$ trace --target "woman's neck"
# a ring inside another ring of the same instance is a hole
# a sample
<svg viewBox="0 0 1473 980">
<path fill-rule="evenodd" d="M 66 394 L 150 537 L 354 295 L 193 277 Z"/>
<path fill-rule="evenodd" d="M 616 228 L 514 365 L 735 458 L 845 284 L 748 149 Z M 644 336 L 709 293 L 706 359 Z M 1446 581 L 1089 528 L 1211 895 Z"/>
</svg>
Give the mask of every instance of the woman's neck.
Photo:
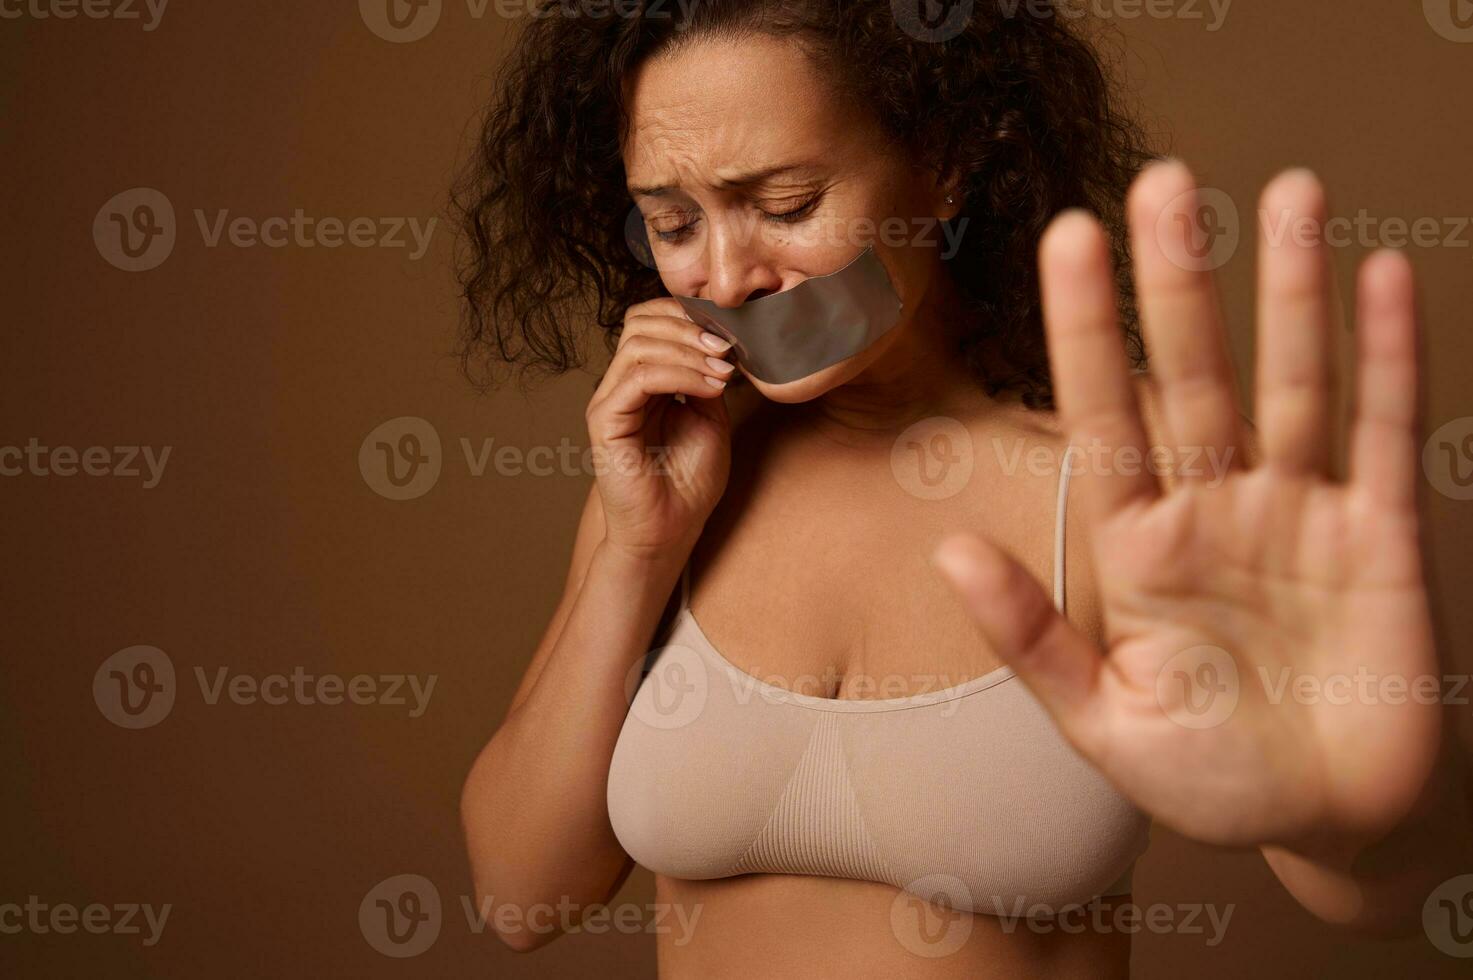
<svg viewBox="0 0 1473 980">
<path fill-rule="evenodd" d="M 910 424 L 928 417 L 960 414 L 988 400 L 959 355 L 956 339 L 962 311 L 948 275 L 937 276 L 945 291 L 933 289 L 884 356 L 850 381 L 805 404 L 804 421 L 831 438 L 857 448 L 881 442 L 887 444 Z"/>
</svg>

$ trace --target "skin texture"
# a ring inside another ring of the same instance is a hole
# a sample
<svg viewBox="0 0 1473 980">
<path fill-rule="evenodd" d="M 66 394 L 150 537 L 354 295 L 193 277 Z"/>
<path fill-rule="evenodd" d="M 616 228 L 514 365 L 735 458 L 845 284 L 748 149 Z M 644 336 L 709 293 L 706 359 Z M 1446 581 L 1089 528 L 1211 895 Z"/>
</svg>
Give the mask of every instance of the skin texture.
<svg viewBox="0 0 1473 980">
<path fill-rule="evenodd" d="M 1063 732 L 1133 799 L 1178 830 L 1206 841 L 1261 846 L 1286 886 L 1317 916 L 1359 924 L 1435 884 L 1426 850 L 1403 847 L 1394 874 L 1368 875 L 1353 869 L 1426 798 L 1439 732 L 1437 710 L 1275 709 L 1249 698 L 1229 723 L 1205 732 L 1170 722 L 1153 693 L 1161 662 L 1190 644 L 1217 643 L 1250 669 L 1259 662 L 1335 665 L 1374 660 L 1379 670 L 1436 670 L 1407 487 L 1415 477 L 1407 395 L 1415 376 L 1409 271 L 1399 257 L 1376 257 L 1363 276 L 1364 344 L 1378 355 L 1364 372 L 1352 487 L 1331 487 L 1322 473 L 1325 304 L 1316 254 L 1269 254 L 1264 279 L 1263 466 L 1239 420 L 1210 278 L 1172 265 L 1153 236 L 1163 209 L 1190 206 L 1191 176 L 1170 162 L 1144 174 L 1131 197 L 1143 309 L 1165 389 L 1126 376 L 1103 233 L 1083 214 L 1063 215 L 1046 236 L 1041 262 L 1060 417 L 987 397 L 948 354 L 947 329 L 953 298 L 936 249 L 875 245 L 910 315 L 866 353 L 792 385 L 721 388 L 731 370 L 669 298 L 631 307 L 615 358 L 586 412 L 592 444 L 617 454 L 667 447 L 671 471 L 640 465 L 601 471 L 581 519 L 563 598 L 502 723 L 468 777 L 462 806 L 478 899 L 493 906 L 608 901 L 632 867 L 608 824 L 604 785 L 633 678 L 690 557 L 693 613 L 725 658 L 766 681 L 823 697 L 901 696 L 952 686 L 1009 661 L 1054 715 Z M 625 165 L 668 289 L 732 306 L 837 268 L 863 246 L 768 219 L 821 196 L 806 220 L 847 227 L 856 219 L 947 217 L 947 181 L 884 145 L 859 112 L 839 106 L 792 43 L 756 38 L 701 43 L 647 63 L 632 84 Z M 899 893 L 885 885 L 814 877 L 757 875 L 713 882 L 657 879 L 658 900 L 701 911 L 691 942 L 657 935 L 661 976 L 1108 977 L 1128 974 L 1128 932 L 1040 933 L 973 915 L 968 942 L 947 957 L 919 958 L 898 942 L 890 920 Z M 1057 471 L 1006 465 L 1016 447 L 1040 447 L 1050 460 L 1097 437 L 1109 446 L 1192 445 L 1236 449 L 1231 489 L 1084 469 L 1069 508 L 1068 622 L 1054 615 L 1039 580 L 1050 580 Z M 958 421 L 971 437 L 976 470 L 960 494 L 935 502 L 907 492 L 891 471 L 892 447 L 910 424 L 939 415 Z M 1324 203 L 1313 178 L 1291 173 L 1268 189 L 1273 203 L 1311 214 Z M 807 171 L 732 187 L 735 174 L 798 161 Z M 534 950 L 556 934 L 497 926 L 509 947 Z M 911 678 L 905 687 L 875 690 L 879 678 Z"/>
<path fill-rule="evenodd" d="M 821 697 L 897 696 L 952 686 L 1000 665 L 943 581 L 928 566 L 928 555 L 950 528 L 983 528 L 1014 551 L 1036 575 L 1051 575 L 1056 472 L 1004 471 L 1013 446 L 1045 447 L 1057 462 L 1064 446 L 1052 417 L 988 399 L 948 353 L 943 325 L 953 300 L 936 249 L 874 242 L 908 316 L 882 340 L 852 359 L 791 384 L 771 385 L 747 376 L 762 399 L 744 399 L 728 484 L 694 549 L 692 611 L 724 656 L 770 682 Z M 732 306 L 838 268 L 861 248 L 858 219 L 953 217 L 946 184 L 885 146 L 864 116 L 840 111 L 803 58 L 782 42 L 757 39 L 733 45 L 709 44 L 649 64 L 635 82 L 627 166 L 631 187 L 672 187 L 659 195 L 636 194 L 667 289 Z M 897 891 L 883 884 L 763 874 L 730 881 L 657 880 L 657 900 L 703 910 L 695 939 L 682 947 L 660 938 L 661 976 L 808 975 L 818 961 L 838 975 L 962 977 L 986 969 L 999 975 L 1122 976 L 1128 964 L 1129 934 L 1006 933 L 991 916 L 970 916 L 970 938 L 960 951 L 932 960 L 916 956 L 898 941 L 889 922 Z M 940 502 L 908 494 L 892 474 L 889 456 L 908 425 L 937 415 L 959 420 L 970 432 L 980 465 L 964 492 Z M 719 177 L 794 162 L 806 169 L 750 187 L 726 188 Z M 1071 580 L 1072 615 L 1096 631 L 1087 582 Z M 768 84 L 794 96 L 753 113 L 748 92 Z M 804 221 L 792 225 L 767 222 L 761 212 L 791 211 L 820 196 Z M 793 920 L 795 908 L 822 908 L 822 923 Z M 873 689 L 902 677 L 904 688 Z"/>
<path fill-rule="evenodd" d="M 866 115 L 839 111 L 820 80 L 788 42 L 758 38 L 737 43 L 702 43 L 697 50 L 653 60 L 634 78 L 630 101 L 632 131 L 626 149 L 626 168 L 663 281 L 672 294 L 698 296 L 729 307 L 792 287 L 808 277 L 831 273 L 853 259 L 865 244 L 872 244 L 904 303 L 900 325 L 861 354 L 798 381 L 774 386 L 746 375 L 766 399 L 786 403 L 809 402 L 855 380 L 877 365 L 905 363 L 905 349 L 939 340 L 937 326 L 954 300 L 937 255 L 946 244 L 934 221 L 958 215 L 961 202 L 945 203 L 956 185 L 885 147 L 882 132 Z M 750 93 L 775 84 L 795 86 L 781 102 L 754 112 Z M 746 186 L 731 186 L 733 177 L 781 167 L 785 172 Z M 863 221 L 876 226 L 886 219 L 898 222 L 896 234 L 867 237 Z M 779 222 L 771 217 L 802 209 L 797 221 Z"/>
<path fill-rule="evenodd" d="M 1283 677 L 1327 682 L 1364 673 L 1407 684 L 1441 677 L 1418 536 L 1417 313 L 1411 267 L 1403 256 L 1380 252 L 1365 263 L 1359 276 L 1358 371 L 1348 480 L 1328 473 L 1333 314 L 1328 253 L 1321 236 L 1260 237 L 1258 405 L 1263 458 L 1210 485 L 1192 476 L 1164 488 L 1151 475 L 1110 466 L 1086 466 L 1081 486 L 1107 631 L 1101 644 L 1054 615 L 1039 587 L 1001 549 L 970 534 L 947 540 L 938 557 L 998 652 L 1043 700 L 1071 742 L 1140 807 L 1188 836 L 1210 843 L 1259 847 L 1289 892 L 1323 920 L 1377 930 L 1404 926 L 1428 893 L 1467 858 L 1468 834 L 1451 790 L 1452 758 L 1438 767 L 1446 706 L 1416 697 L 1275 695 Z M 1132 231 L 1146 339 L 1154 354 L 1168 444 L 1241 455 L 1244 437 L 1212 277 L 1170 259 L 1153 230 L 1161 213 L 1195 208 L 1195 187 L 1185 167 L 1169 161 L 1149 169 L 1132 191 Z M 1054 223 L 1040 248 L 1046 323 L 1063 427 L 1075 444 L 1143 451 L 1148 442 L 1114 322 L 1106 242 L 1089 216 L 1071 212 Z M 1234 677 L 1235 708 L 1209 725 L 1192 724 L 1174 672 L 1198 670 L 1205 649 Z M 1283 173 L 1265 189 L 1260 211 L 1323 227 L 1327 212 L 1323 189 L 1312 173 Z"/>
</svg>

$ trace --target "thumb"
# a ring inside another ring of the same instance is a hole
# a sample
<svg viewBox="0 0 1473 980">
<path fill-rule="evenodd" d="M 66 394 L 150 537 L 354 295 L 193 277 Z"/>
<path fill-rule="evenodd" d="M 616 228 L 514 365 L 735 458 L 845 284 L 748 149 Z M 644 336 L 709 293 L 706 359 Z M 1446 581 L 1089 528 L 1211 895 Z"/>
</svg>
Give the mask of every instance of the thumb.
<svg viewBox="0 0 1473 980">
<path fill-rule="evenodd" d="M 993 544 L 969 533 L 946 538 L 934 553 L 934 562 L 949 580 L 999 656 L 1014 669 L 1068 735 L 1076 740 L 1096 707 L 1103 655 L 1097 646 L 1073 627 L 1059 612 L 1038 581 L 1018 561 Z"/>
</svg>

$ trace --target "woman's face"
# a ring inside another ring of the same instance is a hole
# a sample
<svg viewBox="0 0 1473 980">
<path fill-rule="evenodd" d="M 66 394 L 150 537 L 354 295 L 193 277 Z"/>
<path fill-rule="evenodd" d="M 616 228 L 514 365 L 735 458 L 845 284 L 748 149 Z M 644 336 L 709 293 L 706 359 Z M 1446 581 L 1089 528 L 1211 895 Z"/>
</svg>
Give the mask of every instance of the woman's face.
<svg viewBox="0 0 1473 980">
<path fill-rule="evenodd" d="M 726 308 L 787 289 L 810 277 L 834 272 L 872 244 L 904 305 L 901 322 L 862 353 L 798 381 L 774 386 L 746 375 L 767 398 L 783 402 L 805 402 L 849 381 L 877 362 L 911 329 L 917 308 L 942 272 L 940 256 L 947 243 L 935 219 L 954 217 L 960 206 L 944 204 L 949 189 L 888 144 L 874 121 L 857 107 L 844 107 L 795 41 L 760 36 L 740 41 L 704 41 L 647 62 L 632 80 L 628 100 L 632 125 L 623 155 L 631 193 L 645 220 L 648 239 L 663 282 L 672 294 L 702 297 Z"/>
</svg>

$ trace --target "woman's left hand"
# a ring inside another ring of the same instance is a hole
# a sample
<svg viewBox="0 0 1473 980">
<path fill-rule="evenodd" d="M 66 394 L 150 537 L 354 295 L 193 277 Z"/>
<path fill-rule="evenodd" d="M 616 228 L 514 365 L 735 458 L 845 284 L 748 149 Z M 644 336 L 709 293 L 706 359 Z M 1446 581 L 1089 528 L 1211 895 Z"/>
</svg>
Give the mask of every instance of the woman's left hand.
<svg viewBox="0 0 1473 980">
<path fill-rule="evenodd" d="M 1263 459 L 1250 466 L 1213 276 L 1182 260 L 1197 218 L 1198 192 L 1186 167 L 1166 161 L 1149 167 L 1132 189 L 1129 212 L 1139 306 L 1164 420 L 1161 444 L 1175 452 L 1175 481 L 1165 488 L 1148 465 L 1148 444 L 1124 353 L 1106 233 L 1080 211 L 1062 215 L 1044 236 L 1040 258 L 1045 318 L 1058 410 L 1072 447 L 1104 620 L 1104 651 L 1060 616 L 1039 584 L 1014 559 L 973 535 L 949 538 L 937 554 L 989 639 L 1049 710 L 1067 738 L 1137 805 L 1180 833 L 1212 844 L 1280 846 L 1295 854 L 1347 852 L 1380 838 L 1405 818 L 1426 786 L 1438 753 L 1441 711 L 1438 666 L 1419 548 L 1416 488 L 1419 472 L 1417 332 L 1412 271 L 1405 257 L 1384 251 L 1360 269 L 1357 388 L 1347 481 L 1330 476 L 1334 320 L 1323 189 L 1306 171 L 1283 173 L 1263 194 L 1258 307 L 1257 424 Z M 1230 463 L 1225 475 L 1204 465 L 1210 458 Z"/>
</svg>

